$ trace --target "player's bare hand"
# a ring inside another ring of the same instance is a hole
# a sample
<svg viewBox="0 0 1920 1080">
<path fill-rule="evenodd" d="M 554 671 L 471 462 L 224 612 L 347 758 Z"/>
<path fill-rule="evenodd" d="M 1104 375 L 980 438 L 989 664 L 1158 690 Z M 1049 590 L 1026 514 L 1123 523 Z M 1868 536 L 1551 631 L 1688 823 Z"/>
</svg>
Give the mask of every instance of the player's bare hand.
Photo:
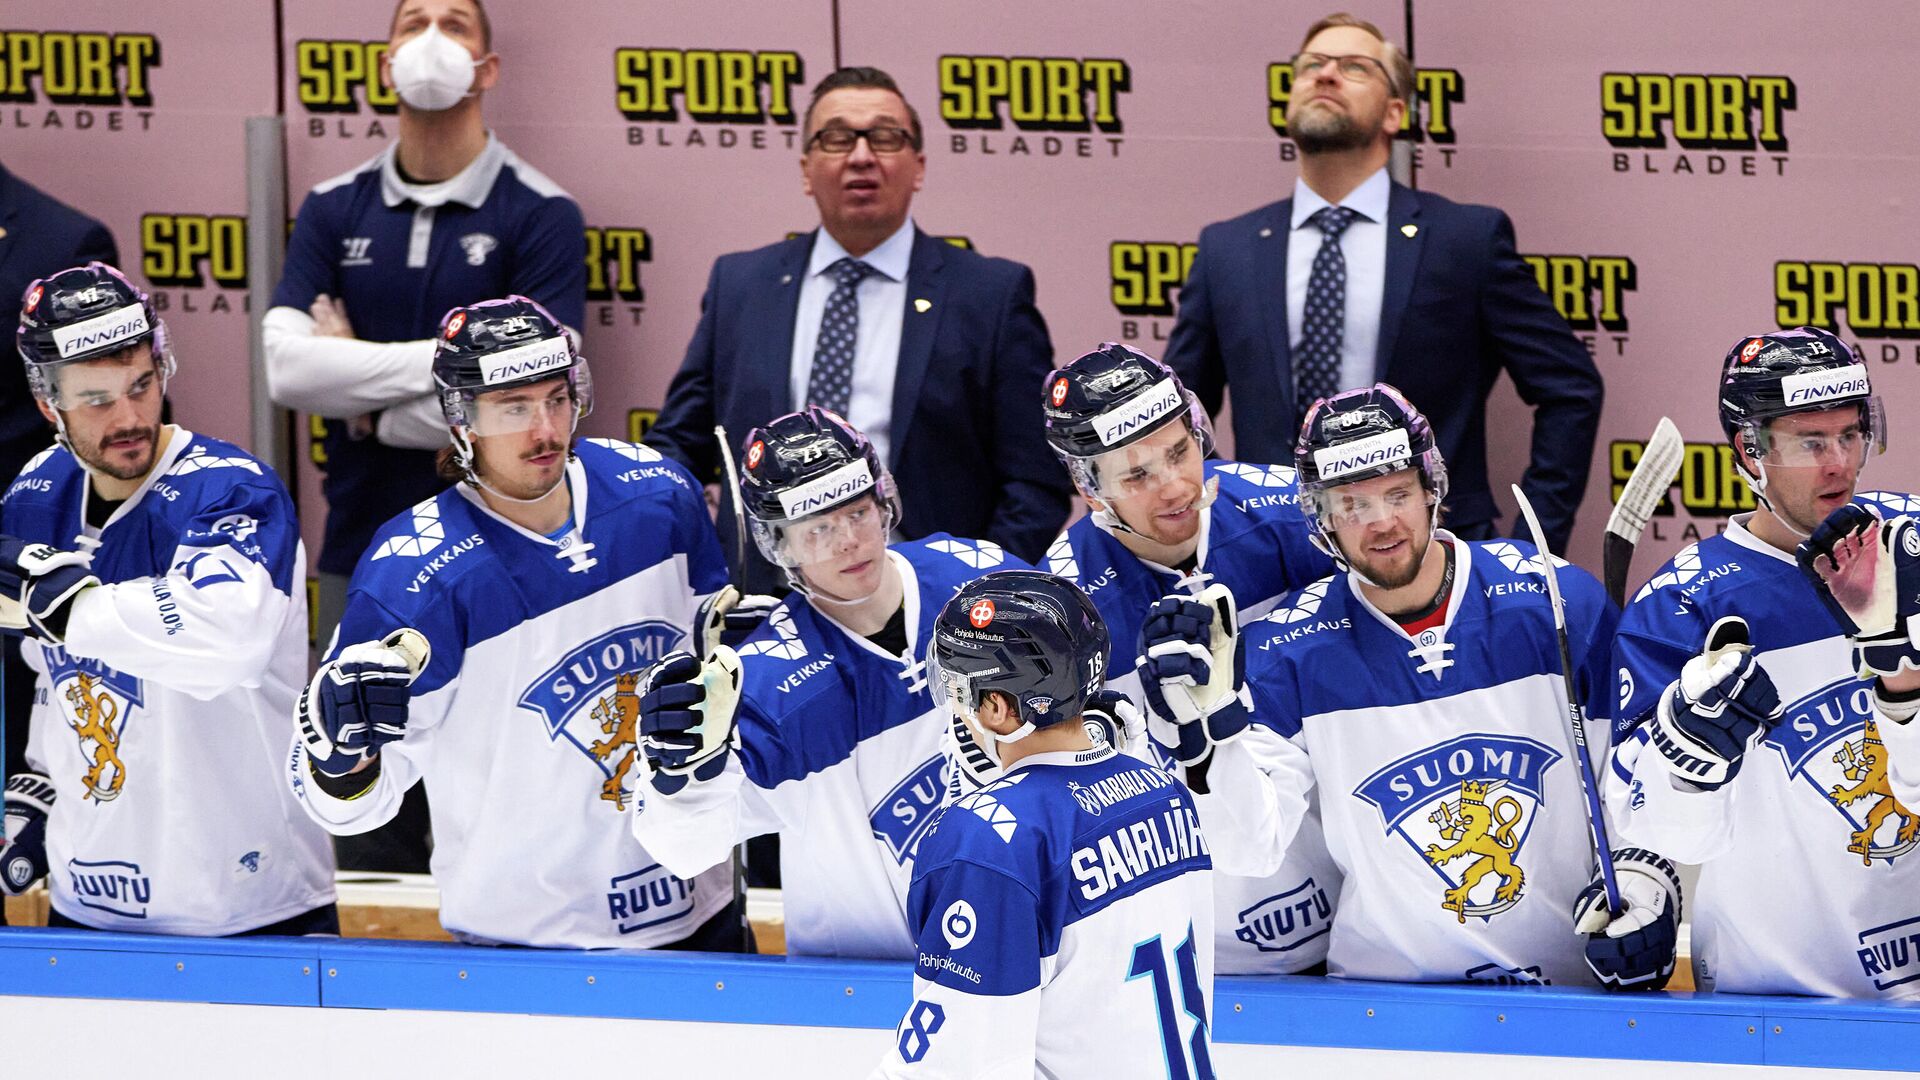
<svg viewBox="0 0 1920 1080">
<path fill-rule="evenodd" d="M 318 336 L 329 336 L 350 339 L 356 338 L 343 301 L 321 293 L 310 306 L 309 313 L 315 322 L 314 333 Z"/>
</svg>

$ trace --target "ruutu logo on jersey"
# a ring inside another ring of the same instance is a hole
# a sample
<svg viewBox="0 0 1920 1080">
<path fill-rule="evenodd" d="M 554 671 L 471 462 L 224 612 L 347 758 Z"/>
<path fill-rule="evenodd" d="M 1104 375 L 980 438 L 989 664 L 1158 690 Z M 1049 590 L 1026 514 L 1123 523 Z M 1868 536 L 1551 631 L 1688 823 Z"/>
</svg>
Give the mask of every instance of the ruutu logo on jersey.
<svg viewBox="0 0 1920 1080">
<path fill-rule="evenodd" d="M 607 893 L 608 914 L 620 934 L 629 934 L 688 916 L 692 912 L 697 888 L 695 883 L 677 877 L 656 862 L 631 873 L 612 878 Z"/>
<path fill-rule="evenodd" d="M 936 754 L 921 764 L 891 790 L 887 792 L 868 813 L 873 836 L 884 845 L 899 864 L 905 865 L 913 856 L 941 806 L 947 787 L 948 763 L 945 754 Z"/>
<path fill-rule="evenodd" d="M 1630 257 L 1615 255 L 1530 254 L 1522 256 L 1533 270 L 1537 283 L 1572 329 L 1579 331 L 1603 330 L 1624 334 L 1630 329 L 1625 306 L 1626 294 L 1637 290 L 1637 266 Z"/>
<path fill-rule="evenodd" d="M 641 278 L 641 265 L 652 261 L 653 255 L 650 234 L 643 227 L 589 226 L 585 228 L 587 279 L 586 299 L 593 302 L 610 302 L 643 303 L 645 292 Z"/>
<path fill-rule="evenodd" d="M 155 103 L 150 73 L 161 65 L 161 42 L 154 34 L 24 30 L 0 30 L 0 102 L 30 105 L 39 104 L 90 106 L 149 106 Z"/>
<path fill-rule="evenodd" d="M 128 919 L 144 919 L 148 918 L 147 905 L 152 901 L 152 883 L 139 864 L 125 861 L 93 861 L 69 860 L 67 866 L 70 888 L 75 900 L 83 906 Z"/>
<path fill-rule="evenodd" d="M 1879 991 L 1920 980 L 1920 917 L 1914 917 L 1859 932 L 1857 953 L 1863 972 Z"/>
<path fill-rule="evenodd" d="M 1456 68 L 1422 68 L 1415 71 L 1414 92 L 1402 124 L 1400 137 L 1416 142 L 1431 141 L 1437 144 L 1452 144 L 1459 138 L 1453 109 L 1466 99 L 1465 76 Z M 1294 87 L 1294 75 L 1290 61 L 1269 63 L 1267 71 L 1268 122 L 1278 136 L 1289 137 L 1286 115 Z"/>
<path fill-rule="evenodd" d="M 48 647 L 44 651 L 53 706 L 76 740 L 86 766 L 81 777 L 82 803 L 102 804 L 115 800 L 123 791 L 128 772 L 119 752 L 134 713 L 144 705 L 142 680 L 109 667 L 96 660 L 72 657 L 61 647 Z"/>
<path fill-rule="evenodd" d="M 635 622 L 607 632 L 571 650 L 554 665 L 539 676 L 518 699 L 519 706 L 541 717 L 551 741 L 569 743 L 595 765 L 602 778 L 600 797 L 614 810 L 624 812 L 632 802 L 638 710 L 637 684 L 642 670 L 679 646 L 685 636 L 683 630 L 658 619 Z"/>
<path fill-rule="evenodd" d="M 1193 242 L 1118 240 L 1109 243 L 1110 299 L 1116 311 L 1123 315 L 1149 317 L 1175 315 L 1175 294 L 1184 285 L 1198 251 L 1198 244 Z"/>
<path fill-rule="evenodd" d="M 1377 807 L 1386 833 L 1400 836 L 1443 883 L 1439 904 L 1464 923 L 1469 916 L 1489 919 L 1517 905 L 1526 895 L 1526 874 L 1518 858 L 1544 804 L 1544 777 L 1562 754 L 1533 739 L 1521 736 L 1477 734 L 1462 736 L 1405 756 L 1380 769 L 1354 789 L 1354 795 Z"/>
<path fill-rule="evenodd" d="M 202 288 L 211 282 L 223 290 L 243 290 L 247 284 L 247 222 L 242 215 L 179 213 L 146 213 L 140 217 L 141 271 L 155 287 Z M 156 295 L 156 307 L 162 303 Z"/>
<path fill-rule="evenodd" d="M 1762 741 L 1777 750 L 1790 778 L 1806 782 L 1845 823 L 1845 834 L 1835 832 L 1835 843 L 1844 836 L 1846 850 L 1859 856 L 1866 867 L 1881 859 L 1889 863 L 1920 846 L 1920 817 L 1903 806 L 1893 795 L 1887 774 L 1888 758 L 1873 711 L 1871 682 L 1847 678 L 1824 687 L 1790 704 Z"/>
<path fill-rule="evenodd" d="M 1236 939 L 1262 952 L 1286 952 L 1291 951 L 1330 932 L 1331 903 L 1324 888 L 1309 878 L 1294 888 L 1266 898 L 1239 912 L 1234 932 Z"/>
<path fill-rule="evenodd" d="M 1841 312 L 1849 332 L 1867 338 L 1920 338 L 1920 266 L 1910 263 L 1893 263 L 1784 260 L 1774 263 L 1776 323 L 1782 330 L 1808 325 L 1839 332 Z"/>
</svg>

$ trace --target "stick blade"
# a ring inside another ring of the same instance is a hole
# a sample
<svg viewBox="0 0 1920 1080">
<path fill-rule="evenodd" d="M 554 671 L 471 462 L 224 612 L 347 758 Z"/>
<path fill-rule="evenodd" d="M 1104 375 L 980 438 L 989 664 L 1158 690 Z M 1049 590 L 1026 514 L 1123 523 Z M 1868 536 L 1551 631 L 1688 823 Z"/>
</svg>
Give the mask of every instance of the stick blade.
<svg viewBox="0 0 1920 1080">
<path fill-rule="evenodd" d="M 1607 532 L 1626 539 L 1630 546 L 1636 543 L 1657 506 L 1668 494 L 1679 474 L 1685 455 L 1684 441 L 1671 419 L 1663 416 L 1658 423 L 1608 519 Z"/>
</svg>

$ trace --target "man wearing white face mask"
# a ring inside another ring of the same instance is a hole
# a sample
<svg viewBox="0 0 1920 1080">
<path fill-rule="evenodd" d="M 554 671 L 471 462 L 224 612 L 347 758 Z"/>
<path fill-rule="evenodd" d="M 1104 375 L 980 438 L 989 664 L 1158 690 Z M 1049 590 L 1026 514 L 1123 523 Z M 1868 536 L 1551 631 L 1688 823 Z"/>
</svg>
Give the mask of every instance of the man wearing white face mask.
<svg viewBox="0 0 1920 1080">
<path fill-rule="evenodd" d="M 491 26 L 480 0 L 402 0 L 395 11 L 380 77 L 400 96 L 398 142 L 351 172 L 316 185 L 302 205 L 289 245 L 285 270 L 263 324 L 267 372 L 276 403 L 325 418 L 327 523 L 317 565 L 320 586 L 316 614 L 323 647 L 339 620 L 349 575 L 379 525 L 445 486 L 435 477 L 434 451 L 445 444 L 445 428 L 431 375 L 432 335 L 441 313 L 484 298 L 516 294 L 538 301 L 570 328 L 583 321 L 585 282 L 583 217 L 574 201 L 548 178 L 526 165 L 487 131 L 481 99 L 499 80 L 501 61 L 491 50 Z M 342 865 L 393 870 L 425 868 L 425 843 L 418 838 L 376 858 L 342 846 Z M 423 804 L 399 827 L 424 838 Z"/>
</svg>

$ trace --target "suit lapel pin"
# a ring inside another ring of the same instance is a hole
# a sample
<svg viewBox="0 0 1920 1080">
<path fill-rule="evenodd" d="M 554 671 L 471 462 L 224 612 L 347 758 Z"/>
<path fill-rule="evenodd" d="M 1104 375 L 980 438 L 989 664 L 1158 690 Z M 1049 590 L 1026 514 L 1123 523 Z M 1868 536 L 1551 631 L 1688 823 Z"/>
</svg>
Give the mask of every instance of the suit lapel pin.
<svg viewBox="0 0 1920 1080">
<path fill-rule="evenodd" d="M 793 274 L 784 274 L 781 279 L 781 284 L 784 285 L 791 284 L 793 280 Z"/>
<path fill-rule="evenodd" d="M 917 313 L 926 313 L 931 309 L 932 305 L 930 300 L 923 298 L 916 298 L 914 301 L 914 307 Z"/>
<path fill-rule="evenodd" d="M 8 235 L 8 231 L 4 227 L 0 227 L 0 239 L 4 239 Z"/>
<path fill-rule="evenodd" d="M 1412 238 L 1416 236 L 1418 232 L 1418 226 L 1410 223 L 1402 226 L 1400 230 L 1405 237 Z"/>
<path fill-rule="evenodd" d="M 1258 234 L 1261 238 L 1266 238 L 1271 237 L 1273 230 L 1269 227 L 1263 227 Z"/>
</svg>

